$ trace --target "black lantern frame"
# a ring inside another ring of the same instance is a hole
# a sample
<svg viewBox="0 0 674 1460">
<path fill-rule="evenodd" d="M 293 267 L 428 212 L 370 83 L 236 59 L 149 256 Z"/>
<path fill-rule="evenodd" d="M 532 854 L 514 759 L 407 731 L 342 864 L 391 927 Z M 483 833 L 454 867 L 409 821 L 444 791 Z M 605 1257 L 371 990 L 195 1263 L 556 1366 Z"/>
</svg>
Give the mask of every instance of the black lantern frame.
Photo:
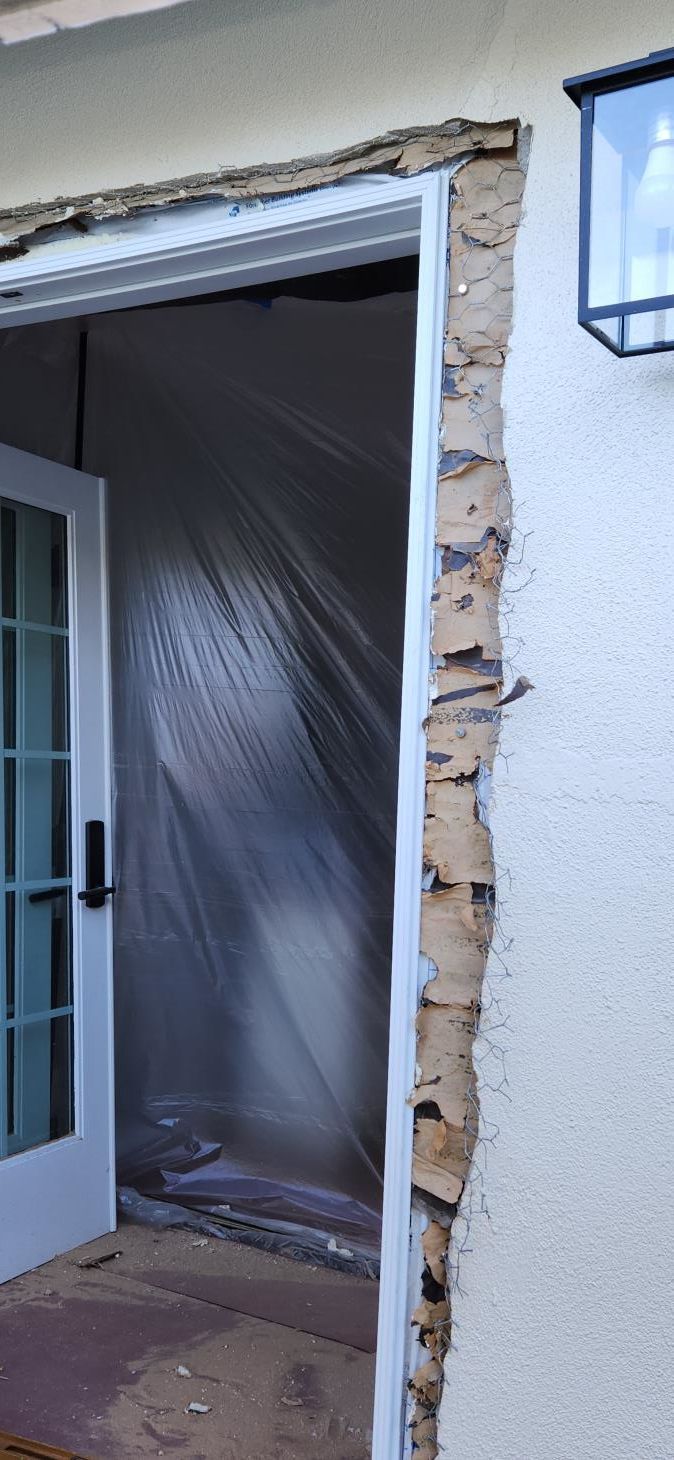
<svg viewBox="0 0 674 1460">
<path fill-rule="evenodd" d="M 578 322 L 614 354 L 621 357 L 674 350 L 674 338 L 632 345 L 628 343 L 628 326 L 631 316 L 650 313 L 659 315 L 674 309 L 674 293 L 654 295 L 648 298 L 623 298 L 607 304 L 591 306 L 589 300 L 590 282 L 591 203 L 592 161 L 596 100 L 610 92 L 623 92 L 634 86 L 674 77 L 674 47 L 631 62 L 566 79 L 563 83 L 564 90 L 581 111 L 579 264 Z M 612 338 L 602 326 L 603 321 L 618 321 L 617 339 Z"/>
</svg>

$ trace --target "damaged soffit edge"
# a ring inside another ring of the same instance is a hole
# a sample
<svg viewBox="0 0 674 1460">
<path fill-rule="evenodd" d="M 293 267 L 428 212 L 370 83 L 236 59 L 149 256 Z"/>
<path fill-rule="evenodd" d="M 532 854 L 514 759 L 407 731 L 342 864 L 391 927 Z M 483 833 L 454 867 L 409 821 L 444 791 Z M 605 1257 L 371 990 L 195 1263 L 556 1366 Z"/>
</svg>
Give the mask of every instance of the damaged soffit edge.
<svg viewBox="0 0 674 1460">
<path fill-rule="evenodd" d="M 167 8 L 179 4 L 190 3 L 190 0 L 0 0 L 0 43 L 8 45 L 52 34 L 62 30 L 77 29 L 102 21 Z"/>
</svg>

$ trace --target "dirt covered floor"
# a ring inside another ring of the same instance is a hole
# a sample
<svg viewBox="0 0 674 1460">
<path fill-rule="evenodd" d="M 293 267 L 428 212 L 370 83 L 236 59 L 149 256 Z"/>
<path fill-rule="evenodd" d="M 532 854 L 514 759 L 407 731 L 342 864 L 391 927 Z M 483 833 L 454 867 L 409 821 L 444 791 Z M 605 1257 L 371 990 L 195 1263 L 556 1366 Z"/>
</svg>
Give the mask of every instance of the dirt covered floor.
<svg viewBox="0 0 674 1460">
<path fill-rule="evenodd" d="M 230 1242 L 200 1237 L 194 1231 L 155 1231 L 126 1224 L 117 1232 L 0 1288 L 0 1428 L 44 1443 L 72 1449 L 89 1460 L 131 1460 L 135 1457 L 184 1456 L 194 1460 L 367 1460 L 370 1451 L 377 1283 L 305 1265 Z M 97 1266 L 82 1266 L 119 1250 L 122 1254 Z"/>
</svg>

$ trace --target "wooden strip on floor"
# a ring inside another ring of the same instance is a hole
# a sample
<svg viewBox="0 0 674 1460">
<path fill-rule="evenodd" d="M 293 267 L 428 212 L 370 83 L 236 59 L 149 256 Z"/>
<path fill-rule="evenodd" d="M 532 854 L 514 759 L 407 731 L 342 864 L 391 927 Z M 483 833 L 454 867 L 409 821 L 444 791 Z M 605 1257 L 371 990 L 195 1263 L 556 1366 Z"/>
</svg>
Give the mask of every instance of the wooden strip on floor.
<svg viewBox="0 0 674 1460">
<path fill-rule="evenodd" d="M 24 1439 L 0 1430 L 0 1460 L 85 1460 L 85 1457 L 76 1455 L 73 1451 L 56 1448 Z"/>
</svg>

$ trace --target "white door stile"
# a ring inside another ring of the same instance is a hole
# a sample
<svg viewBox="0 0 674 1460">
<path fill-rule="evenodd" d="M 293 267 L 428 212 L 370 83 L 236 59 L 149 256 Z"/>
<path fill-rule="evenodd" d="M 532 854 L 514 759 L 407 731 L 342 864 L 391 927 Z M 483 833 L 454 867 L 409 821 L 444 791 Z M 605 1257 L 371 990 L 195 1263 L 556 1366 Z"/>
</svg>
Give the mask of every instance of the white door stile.
<svg viewBox="0 0 674 1460">
<path fill-rule="evenodd" d="M 420 989 L 427 977 L 427 961 L 420 957 L 420 926 L 426 744 L 423 723 L 428 710 L 430 660 L 430 611 L 434 580 L 436 503 L 447 278 L 449 173 L 437 173 L 422 202 L 409 531 L 400 741 L 385 1172 L 381 1278 L 374 1421 L 373 1460 L 389 1460 L 400 1455 L 409 1438 L 404 1422 L 411 1313 L 418 1300 L 409 1290 L 418 1273 L 418 1252 L 410 1253 L 413 1114 L 408 1102 L 415 1081 L 416 1017 Z"/>
</svg>

